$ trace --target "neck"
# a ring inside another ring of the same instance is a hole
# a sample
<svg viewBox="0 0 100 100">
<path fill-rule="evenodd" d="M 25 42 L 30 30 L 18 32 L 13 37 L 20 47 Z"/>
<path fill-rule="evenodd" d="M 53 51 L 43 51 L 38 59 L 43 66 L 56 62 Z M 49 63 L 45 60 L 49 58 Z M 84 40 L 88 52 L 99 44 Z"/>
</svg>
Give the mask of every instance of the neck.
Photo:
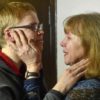
<svg viewBox="0 0 100 100">
<path fill-rule="evenodd" d="M 8 56 L 17 66 L 19 69 L 21 65 L 21 62 L 19 58 L 14 51 L 14 49 L 13 51 L 10 47 L 6 46 L 3 48 L 2 47 L 2 52 Z"/>
</svg>

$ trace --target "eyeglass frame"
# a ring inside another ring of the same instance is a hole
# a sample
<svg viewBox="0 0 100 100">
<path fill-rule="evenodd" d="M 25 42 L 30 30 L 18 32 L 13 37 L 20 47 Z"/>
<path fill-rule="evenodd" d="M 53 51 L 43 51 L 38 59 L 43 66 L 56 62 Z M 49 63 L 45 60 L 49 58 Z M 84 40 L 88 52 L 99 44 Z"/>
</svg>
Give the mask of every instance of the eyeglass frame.
<svg viewBox="0 0 100 100">
<path fill-rule="evenodd" d="M 33 23 L 28 25 L 18 26 L 11 27 L 8 29 L 21 28 L 25 28 L 30 29 L 35 32 L 42 31 L 43 31 L 43 24 L 42 23 L 38 24 L 37 23 Z"/>
</svg>

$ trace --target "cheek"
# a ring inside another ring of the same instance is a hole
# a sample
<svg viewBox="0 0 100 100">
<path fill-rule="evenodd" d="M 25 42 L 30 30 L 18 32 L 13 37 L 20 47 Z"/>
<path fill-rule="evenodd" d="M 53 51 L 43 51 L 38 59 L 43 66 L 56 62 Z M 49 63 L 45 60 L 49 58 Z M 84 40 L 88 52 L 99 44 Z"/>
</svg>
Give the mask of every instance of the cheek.
<svg viewBox="0 0 100 100">
<path fill-rule="evenodd" d="M 76 44 L 78 45 L 74 44 L 70 47 L 69 53 L 70 51 L 70 60 L 71 58 L 72 62 L 75 62 L 83 58 L 84 56 L 84 50 L 82 46 L 83 45 L 80 45 Z"/>
<path fill-rule="evenodd" d="M 28 40 L 33 39 L 36 37 L 34 33 L 35 32 L 30 31 L 26 31 L 26 38 L 27 36 Z"/>
<path fill-rule="evenodd" d="M 74 48 L 73 55 L 74 55 L 76 59 L 82 59 L 84 56 L 84 47 L 83 49 L 82 45 L 78 45 Z"/>
<path fill-rule="evenodd" d="M 65 58 L 71 60 L 72 60 L 74 56 L 75 52 L 76 51 L 74 46 L 72 42 L 68 42 L 66 48 L 65 48 L 68 53 L 67 57 Z"/>
<path fill-rule="evenodd" d="M 79 53 L 77 54 L 79 54 L 81 58 L 85 56 L 85 51 L 83 47 L 79 49 Z"/>
</svg>

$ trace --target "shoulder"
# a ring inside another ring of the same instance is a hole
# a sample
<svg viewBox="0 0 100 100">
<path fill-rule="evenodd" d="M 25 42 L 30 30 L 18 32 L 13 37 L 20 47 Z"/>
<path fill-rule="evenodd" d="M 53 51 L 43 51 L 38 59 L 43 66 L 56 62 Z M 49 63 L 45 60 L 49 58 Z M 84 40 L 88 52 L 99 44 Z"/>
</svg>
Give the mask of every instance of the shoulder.
<svg viewBox="0 0 100 100">
<path fill-rule="evenodd" d="M 84 79 L 86 80 L 82 80 L 77 83 L 73 88 L 74 89 L 86 89 L 84 88 L 89 89 L 100 88 L 100 79 Z"/>
<path fill-rule="evenodd" d="M 82 80 L 80 81 L 68 92 L 65 100 L 100 100 L 100 95 L 99 97 L 100 91 L 100 80 L 96 79 L 85 79 L 87 80 Z"/>
</svg>

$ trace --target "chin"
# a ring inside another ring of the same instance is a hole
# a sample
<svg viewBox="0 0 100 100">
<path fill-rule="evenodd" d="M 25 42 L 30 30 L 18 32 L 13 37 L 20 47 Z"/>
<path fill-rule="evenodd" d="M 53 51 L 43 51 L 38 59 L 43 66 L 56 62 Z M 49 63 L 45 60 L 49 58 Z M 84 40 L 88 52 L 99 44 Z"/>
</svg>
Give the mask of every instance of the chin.
<svg viewBox="0 0 100 100">
<path fill-rule="evenodd" d="M 66 66 L 67 65 L 70 65 L 70 62 L 69 61 L 65 61 Z"/>
<path fill-rule="evenodd" d="M 41 44 L 40 49 L 42 52 L 43 50 L 43 46 Z"/>
<path fill-rule="evenodd" d="M 65 64 L 68 65 L 73 65 L 74 63 L 74 61 L 67 61 L 69 60 L 65 61 Z"/>
<path fill-rule="evenodd" d="M 67 64 L 70 65 L 72 65 L 79 62 L 81 60 L 77 59 L 76 60 L 68 62 Z"/>
</svg>

